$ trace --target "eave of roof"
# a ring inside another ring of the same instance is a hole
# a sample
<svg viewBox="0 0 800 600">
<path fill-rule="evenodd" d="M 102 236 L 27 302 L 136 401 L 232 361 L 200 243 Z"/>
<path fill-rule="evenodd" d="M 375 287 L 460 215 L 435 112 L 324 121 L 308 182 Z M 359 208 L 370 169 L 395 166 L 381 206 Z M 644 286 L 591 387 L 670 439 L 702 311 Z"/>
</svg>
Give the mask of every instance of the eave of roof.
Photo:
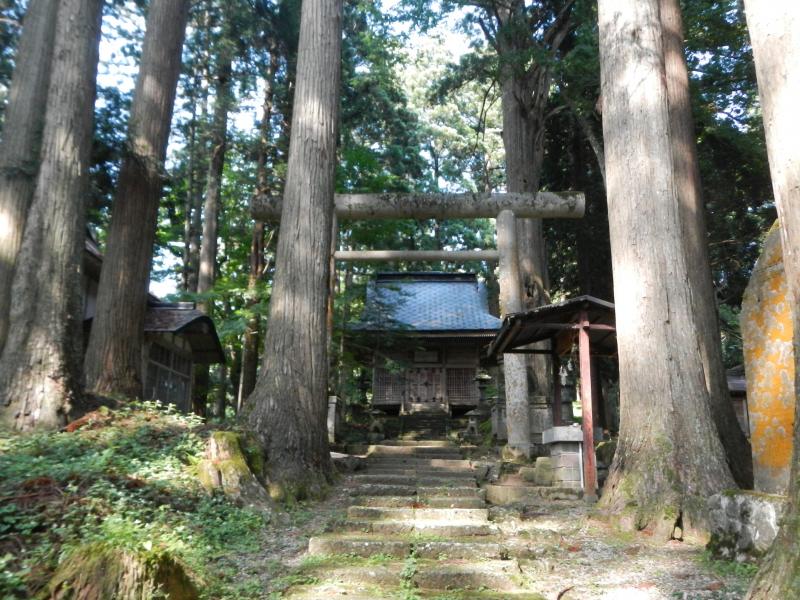
<svg viewBox="0 0 800 600">
<path fill-rule="evenodd" d="M 535 342 L 551 339 L 578 323 L 580 312 L 585 310 L 590 323 L 615 328 L 615 308 L 613 303 L 587 295 L 582 295 L 559 303 L 541 306 L 524 312 L 508 314 L 503 320 L 503 325 L 488 348 L 488 357 L 495 357 L 507 350 L 519 348 Z M 590 340 L 594 349 L 612 353 L 616 352 L 616 329 L 590 330 Z"/>
<path fill-rule="evenodd" d="M 192 348 L 192 357 L 195 362 L 205 364 L 225 363 L 224 353 L 213 322 L 208 316 L 196 309 L 183 306 L 162 303 L 158 305 L 149 305 L 146 313 L 144 331 L 148 333 L 164 333 L 179 334 L 187 338 Z"/>
</svg>

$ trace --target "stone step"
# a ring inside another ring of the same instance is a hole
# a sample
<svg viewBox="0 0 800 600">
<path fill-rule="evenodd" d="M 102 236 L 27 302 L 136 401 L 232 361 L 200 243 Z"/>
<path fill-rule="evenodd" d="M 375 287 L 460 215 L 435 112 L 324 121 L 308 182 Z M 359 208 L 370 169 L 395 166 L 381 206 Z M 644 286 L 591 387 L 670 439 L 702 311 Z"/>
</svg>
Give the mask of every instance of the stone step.
<svg viewBox="0 0 800 600">
<path fill-rule="evenodd" d="M 466 523 L 488 523 L 488 508 L 436 508 L 396 507 L 350 506 L 347 511 L 348 517 L 357 520 L 363 519 L 399 521 L 407 518 L 412 521 L 433 520 L 450 522 L 455 521 Z"/>
<path fill-rule="evenodd" d="M 422 568 L 413 576 L 413 581 L 419 588 L 432 590 L 465 589 L 479 590 L 488 588 L 494 591 L 504 592 L 508 591 L 520 592 L 525 591 L 519 583 L 520 577 L 520 568 L 515 560 L 486 560 L 478 562 L 469 562 L 446 564 L 441 562 L 430 568 Z"/>
<path fill-rule="evenodd" d="M 416 485 L 379 484 L 369 483 L 361 483 L 357 485 L 350 487 L 349 494 L 352 496 L 399 496 L 416 497 L 417 493 Z"/>
<path fill-rule="evenodd" d="M 424 460 L 438 459 L 443 460 L 463 460 L 464 458 L 460 452 L 454 452 L 448 449 L 441 449 L 447 452 L 431 453 L 424 449 L 413 452 L 386 452 L 380 451 L 368 454 L 366 459 L 370 460 L 392 458 L 404 456 L 417 459 Z M 393 448 L 407 448 L 405 447 L 390 447 Z"/>
<path fill-rule="evenodd" d="M 419 478 L 437 478 L 441 477 L 449 479 L 475 479 L 477 475 L 474 471 L 468 470 L 464 470 L 428 468 L 421 469 L 407 468 L 403 468 L 379 467 L 369 466 L 364 473 L 370 475 L 385 475 L 389 476 L 393 475 L 406 477 Z"/>
<path fill-rule="evenodd" d="M 511 557 L 518 557 L 512 549 L 500 542 L 490 541 L 471 542 L 455 541 L 414 541 L 399 539 L 382 539 L 363 537 L 348 537 L 340 535 L 314 536 L 309 541 L 308 553 L 312 555 L 346 555 L 368 558 L 378 555 L 382 555 L 400 559 L 406 558 L 412 554 L 421 559 L 447 560 L 458 559 L 489 560 L 505 560 Z"/>
<path fill-rule="evenodd" d="M 289 594 L 280 596 L 288 600 L 311 600 L 330 599 L 357 600 L 396 600 L 403 597 L 404 592 L 396 587 L 382 588 L 373 586 L 366 592 L 363 585 L 326 582 L 321 583 L 294 587 Z M 545 600 L 545 597 L 537 593 L 527 592 L 496 592 L 488 590 L 463 590 L 457 589 L 444 592 L 435 590 L 415 590 L 412 597 L 426 600 Z"/>
<path fill-rule="evenodd" d="M 349 492 L 350 496 L 406 496 L 410 497 L 417 496 L 422 500 L 434 497 L 474 497 L 485 498 L 485 491 L 475 485 L 463 485 L 463 480 L 461 485 L 445 486 L 421 486 L 401 484 L 359 483 L 350 487 Z"/>
<path fill-rule="evenodd" d="M 449 474 L 429 475 L 422 474 L 417 476 L 413 476 L 392 474 L 380 474 L 360 473 L 353 476 L 353 480 L 359 484 L 405 485 L 410 486 L 438 487 L 459 486 L 464 486 L 470 479 Z"/>
<path fill-rule="evenodd" d="M 395 456 L 399 455 L 414 456 L 426 458 L 444 458 L 459 459 L 463 458 L 459 450 L 451 447 L 439 446 L 434 445 L 430 446 L 426 445 L 402 446 L 373 444 L 368 447 L 368 455 L 383 456 Z"/>
<path fill-rule="evenodd" d="M 523 592 L 520 570 L 516 560 L 453 561 L 438 561 L 418 560 L 416 567 L 416 571 L 410 578 L 411 585 L 421 590 L 490 590 L 496 592 Z M 395 586 L 400 588 L 403 563 L 399 561 L 392 564 L 330 568 L 321 568 L 308 574 L 330 584 L 351 584 L 365 587 L 374 586 L 386 588 Z"/>
<path fill-rule="evenodd" d="M 362 506 L 393 507 L 420 507 L 443 508 L 485 508 L 485 502 L 477 495 L 465 497 L 438 497 L 420 498 L 416 496 L 363 496 L 355 500 L 356 504 Z"/>
<path fill-rule="evenodd" d="M 469 497 L 474 495 L 485 499 L 485 491 L 477 486 L 421 486 L 417 488 L 417 494 L 420 499 L 425 499 L 433 497 Z"/>
<path fill-rule="evenodd" d="M 397 534 L 413 534 L 448 537 L 463 537 L 496 535 L 499 531 L 497 527 L 489 523 L 478 523 L 454 521 L 442 522 L 428 519 L 416 520 L 400 520 L 396 521 L 384 520 L 354 519 L 349 518 L 344 523 L 344 529 L 348 531 L 355 531 L 367 533 L 392 535 Z"/>
<path fill-rule="evenodd" d="M 406 440 L 385 440 L 379 445 L 386 446 L 416 446 L 420 445 L 420 441 Z M 456 445 L 449 441 L 445 440 L 424 440 L 424 445 L 428 447 L 443 447 L 457 449 Z"/>
<path fill-rule="evenodd" d="M 566 488 L 542 486 L 508 485 L 495 485 L 491 484 L 485 486 L 486 494 L 486 500 L 491 503 L 497 505 L 522 504 L 536 504 L 545 501 L 554 501 L 565 500 L 578 501 L 583 497 L 582 490 L 570 488 Z"/>
<path fill-rule="evenodd" d="M 380 456 L 372 455 L 365 459 L 364 464 L 371 467 L 376 466 L 386 467 L 409 468 L 433 467 L 440 468 L 473 468 L 473 464 L 470 460 L 462 459 L 422 458 L 411 456 Z"/>
<path fill-rule="evenodd" d="M 324 535 L 310 538 L 308 549 L 309 555 L 350 555 L 368 558 L 377 555 L 383 555 L 398 558 L 404 558 L 410 555 L 413 543 L 407 540 L 358 537 L 354 538 L 340 535 Z"/>
<path fill-rule="evenodd" d="M 400 439 L 412 441 L 427 440 L 439 440 L 445 438 L 446 436 L 445 432 L 424 432 L 420 433 L 401 434 Z"/>
<path fill-rule="evenodd" d="M 432 412 L 447 416 L 448 414 L 441 402 L 409 402 L 408 406 L 411 411 L 411 415 L 418 414 L 421 412 Z"/>
</svg>

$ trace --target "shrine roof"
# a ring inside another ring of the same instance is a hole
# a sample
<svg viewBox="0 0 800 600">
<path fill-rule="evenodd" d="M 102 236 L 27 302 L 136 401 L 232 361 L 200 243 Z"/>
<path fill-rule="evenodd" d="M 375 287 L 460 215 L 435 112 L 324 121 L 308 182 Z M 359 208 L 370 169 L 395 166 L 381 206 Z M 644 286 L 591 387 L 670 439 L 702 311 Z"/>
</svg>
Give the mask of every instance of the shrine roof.
<svg viewBox="0 0 800 600">
<path fill-rule="evenodd" d="M 365 309 L 361 321 L 352 328 L 364 331 L 384 331 L 418 333 L 452 333 L 458 335 L 493 336 L 501 325 L 501 320 L 489 313 L 486 286 L 472 273 L 457 273 L 426 272 L 422 273 L 379 273 L 368 287 Z"/>
<path fill-rule="evenodd" d="M 488 357 L 497 357 L 508 351 L 513 351 L 540 341 L 556 339 L 561 350 L 570 346 L 569 342 L 576 340 L 581 314 L 585 314 L 588 323 L 590 323 L 589 332 L 592 350 L 608 354 L 616 354 L 615 308 L 613 303 L 587 295 L 581 295 L 559 303 L 541 306 L 524 312 L 507 314 L 503 321 L 502 327 L 488 349 Z M 562 353 L 557 347 L 557 352 Z"/>
</svg>

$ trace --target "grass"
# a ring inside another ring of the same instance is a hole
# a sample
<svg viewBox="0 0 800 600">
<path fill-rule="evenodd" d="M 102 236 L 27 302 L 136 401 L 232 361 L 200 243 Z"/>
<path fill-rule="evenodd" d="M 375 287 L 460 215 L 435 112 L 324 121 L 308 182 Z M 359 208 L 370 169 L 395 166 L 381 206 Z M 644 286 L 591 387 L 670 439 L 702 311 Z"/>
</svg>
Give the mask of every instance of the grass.
<svg viewBox="0 0 800 600">
<path fill-rule="evenodd" d="M 42 593 L 60 561 L 83 544 L 99 543 L 143 556 L 168 554 L 183 565 L 206 599 L 243 600 L 261 597 L 263 573 L 244 574 L 237 558 L 261 552 L 267 543 L 264 532 L 270 516 L 262 511 L 240 507 L 221 496 L 205 494 L 196 478 L 196 465 L 201 460 L 207 432 L 196 417 L 183 415 L 153 403 L 142 403 L 120 410 L 98 413 L 97 422 L 71 433 L 0 434 L 0 597 L 6 599 L 33 598 Z"/>
</svg>

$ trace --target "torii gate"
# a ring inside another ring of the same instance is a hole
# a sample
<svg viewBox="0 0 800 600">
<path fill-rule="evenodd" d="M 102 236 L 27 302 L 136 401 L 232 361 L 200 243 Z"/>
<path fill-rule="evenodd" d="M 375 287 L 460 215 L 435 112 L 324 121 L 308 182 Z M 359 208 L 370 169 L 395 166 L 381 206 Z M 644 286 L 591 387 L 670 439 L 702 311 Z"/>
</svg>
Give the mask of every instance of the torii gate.
<svg viewBox="0 0 800 600">
<path fill-rule="evenodd" d="M 497 250 L 443 251 L 395 251 L 389 250 L 345 251 L 332 248 L 332 260 L 355 261 L 440 261 L 463 262 L 477 260 L 498 262 L 501 316 L 523 311 L 522 286 L 519 267 L 515 218 L 582 218 L 585 210 L 585 195 L 581 192 L 563 192 L 513 193 L 456 193 L 432 194 L 414 193 L 336 194 L 334 199 L 335 213 L 333 228 L 333 243 L 338 239 L 338 220 L 413 219 L 465 219 L 496 218 Z M 505 383 L 509 446 L 530 455 L 531 443 L 525 359 L 521 354 L 506 354 L 504 358 Z M 281 196 L 259 196 L 252 201 L 252 216 L 259 221 L 280 221 L 282 204 Z"/>
</svg>

